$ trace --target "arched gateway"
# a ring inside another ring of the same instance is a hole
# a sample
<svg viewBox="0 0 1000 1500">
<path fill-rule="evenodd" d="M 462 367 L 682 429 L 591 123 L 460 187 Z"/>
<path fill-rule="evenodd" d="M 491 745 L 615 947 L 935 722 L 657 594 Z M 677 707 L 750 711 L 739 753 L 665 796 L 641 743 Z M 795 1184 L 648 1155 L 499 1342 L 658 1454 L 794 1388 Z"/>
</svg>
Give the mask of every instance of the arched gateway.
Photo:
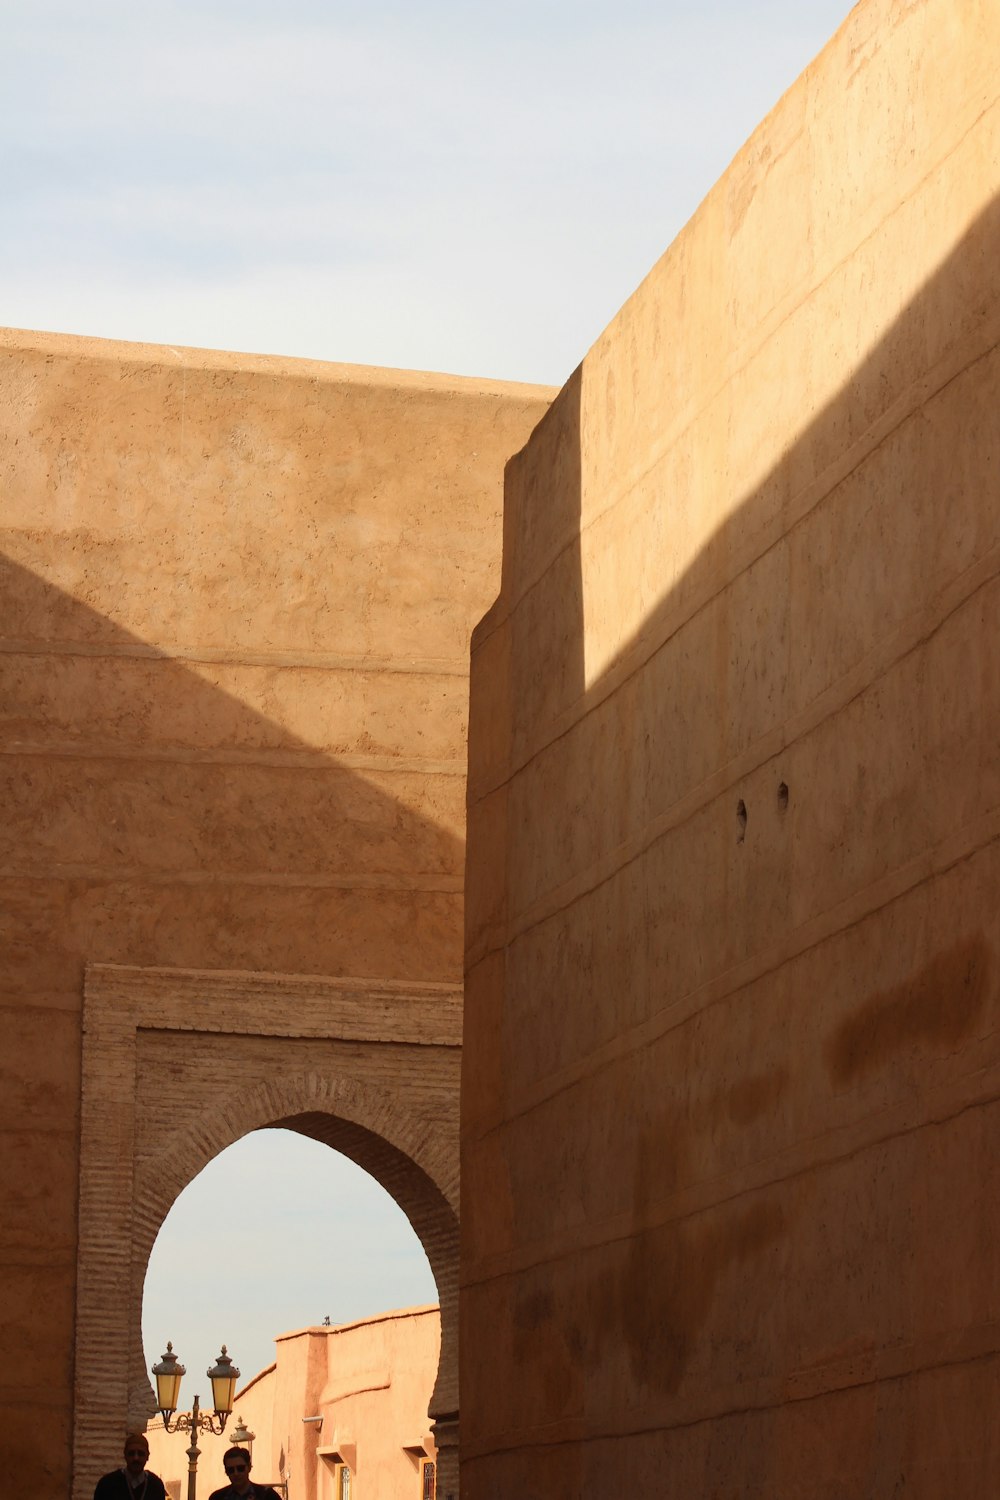
<svg viewBox="0 0 1000 1500">
<path fill-rule="evenodd" d="M 154 1408 L 141 1339 L 142 1294 L 148 1259 L 159 1228 L 183 1187 L 215 1156 L 253 1129 L 281 1125 L 325 1142 L 365 1168 L 401 1205 L 423 1245 L 437 1283 L 441 1312 L 441 1358 L 429 1410 L 439 1451 L 439 1496 L 457 1495 L 458 1421 L 457 1303 L 459 1179 L 458 1132 L 461 990 L 452 986 L 241 973 L 94 966 L 87 971 L 85 995 L 74 1436 L 74 1500 L 87 1500 L 94 1476 L 120 1443 L 123 1420 L 142 1427 Z"/>
</svg>

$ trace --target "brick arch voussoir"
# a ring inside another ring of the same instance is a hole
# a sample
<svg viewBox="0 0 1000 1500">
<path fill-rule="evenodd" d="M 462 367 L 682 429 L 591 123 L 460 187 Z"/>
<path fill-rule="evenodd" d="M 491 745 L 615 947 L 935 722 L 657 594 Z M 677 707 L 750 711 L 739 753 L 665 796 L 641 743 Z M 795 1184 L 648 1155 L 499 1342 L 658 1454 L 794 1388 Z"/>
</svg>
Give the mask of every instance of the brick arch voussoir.
<svg viewBox="0 0 1000 1500">
<path fill-rule="evenodd" d="M 132 1318 L 129 1407 L 134 1418 L 152 1415 L 155 1407 L 142 1347 L 141 1306 L 150 1253 L 168 1212 L 186 1186 L 218 1155 L 254 1130 L 272 1127 L 292 1128 L 319 1139 L 348 1155 L 380 1182 L 406 1213 L 428 1256 L 437 1283 L 442 1313 L 442 1353 L 430 1411 L 450 1409 L 457 1401 L 458 1143 L 421 1112 L 408 1109 L 398 1095 L 351 1079 L 310 1073 L 260 1082 L 231 1099 L 207 1101 L 195 1117 L 185 1120 L 137 1163 L 133 1209 L 132 1300 L 138 1314 Z M 329 1129 L 315 1125 L 321 1119 L 332 1123 Z M 413 1166 L 407 1184 L 406 1162 Z"/>
<path fill-rule="evenodd" d="M 428 1173 L 382 1138 L 329 1113 L 315 1112 L 280 1122 L 347 1155 L 383 1185 L 404 1212 L 422 1244 L 435 1279 L 439 1303 L 441 1344 L 437 1378 L 428 1408 L 433 1421 L 445 1414 L 454 1414 L 458 1407 L 458 1292 L 459 1220 L 450 1203 Z"/>
</svg>

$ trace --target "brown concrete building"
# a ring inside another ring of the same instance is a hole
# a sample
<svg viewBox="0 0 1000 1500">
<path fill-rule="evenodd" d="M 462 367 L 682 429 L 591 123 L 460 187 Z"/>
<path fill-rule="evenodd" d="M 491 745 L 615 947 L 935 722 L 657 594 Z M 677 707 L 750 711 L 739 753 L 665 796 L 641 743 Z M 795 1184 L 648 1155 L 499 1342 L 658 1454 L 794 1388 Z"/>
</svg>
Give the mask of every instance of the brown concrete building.
<svg viewBox="0 0 1000 1500">
<path fill-rule="evenodd" d="M 507 473 L 502 596 L 478 629 L 473 648 L 463 1106 L 462 1334 L 463 1500 L 573 1500 L 581 1495 L 966 1500 L 993 1492 L 1000 1467 L 1000 1269 L 996 1210 L 1000 1165 L 1000 211 L 1000 8 L 990 0 L 867 0 L 756 132 L 686 229 L 601 337 Z"/>
</svg>

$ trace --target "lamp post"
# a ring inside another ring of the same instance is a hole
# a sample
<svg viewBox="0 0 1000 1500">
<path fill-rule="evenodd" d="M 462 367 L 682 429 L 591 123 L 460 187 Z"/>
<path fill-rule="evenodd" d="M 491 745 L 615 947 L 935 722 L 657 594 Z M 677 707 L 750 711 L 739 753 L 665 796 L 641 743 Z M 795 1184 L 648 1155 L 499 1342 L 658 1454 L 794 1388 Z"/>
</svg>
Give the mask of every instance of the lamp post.
<svg viewBox="0 0 1000 1500">
<path fill-rule="evenodd" d="M 232 1445 L 244 1448 L 249 1452 L 252 1459 L 252 1447 L 256 1434 L 249 1430 L 242 1418 L 237 1418 L 237 1424 L 229 1434 L 229 1440 Z"/>
<path fill-rule="evenodd" d="M 166 1354 L 152 1368 L 157 1390 L 157 1404 L 167 1433 L 190 1432 L 191 1442 L 187 1452 L 189 1462 L 187 1500 L 196 1500 L 196 1478 L 199 1453 L 198 1440 L 199 1430 L 221 1435 L 233 1408 L 235 1389 L 241 1371 L 232 1364 L 224 1344 L 216 1364 L 206 1372 L 212 1386 L 214 1413 L 203 1412 L 200 1408 L 198 1394 L 194 1398 L 191 1412 L 179 1415 L 170 1425 L 177 1407 L 181 1378 L 187 1372 L 174 1353 L 172 1343 L 168 1342 Z"/>
</svg>

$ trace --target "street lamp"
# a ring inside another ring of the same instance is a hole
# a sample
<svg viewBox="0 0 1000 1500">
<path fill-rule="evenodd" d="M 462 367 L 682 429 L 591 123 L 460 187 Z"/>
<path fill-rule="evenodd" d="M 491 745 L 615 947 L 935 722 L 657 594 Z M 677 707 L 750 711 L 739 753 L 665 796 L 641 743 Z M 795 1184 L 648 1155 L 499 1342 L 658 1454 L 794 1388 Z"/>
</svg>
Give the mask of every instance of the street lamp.
<svg viewBox="0 0 1000 1500">
<path fill-rule="evenodd" d="M 187 1500 L 195 1500 L 197 1464 L 200 1451 L 197 1439 L 199 1430 L 221 1435 L 233 1407 L 235 1390 L 240 1373 L 232 1364 L 224 1344 L 216 1364 L 206 1372 L 212 1386 L 214 1413 L 201 1412 L 197 1393 L 190 1413 L 178 1415 L 171 1426 L 171 1420 L 177 1408 L 181 1378 L 187 1372 L 174 1353 L 172 1343 L 168 1342 L 166 1354 L 152 1368 L 157 1390 L 157 1404 L 167 1433 L 191 1432 L 191 1443 L 187 1450 L 189 1462 Z"/>
<path fill-rule="evenodd" d="M 243 1419 L 237 1417 L 237 1424 L 229 1434 L 229 1440 L 232 1445 L 246 1449 L 252 1457 L 252 1447 L 256 1434 L 248 1430 Z"/>
</svg>

